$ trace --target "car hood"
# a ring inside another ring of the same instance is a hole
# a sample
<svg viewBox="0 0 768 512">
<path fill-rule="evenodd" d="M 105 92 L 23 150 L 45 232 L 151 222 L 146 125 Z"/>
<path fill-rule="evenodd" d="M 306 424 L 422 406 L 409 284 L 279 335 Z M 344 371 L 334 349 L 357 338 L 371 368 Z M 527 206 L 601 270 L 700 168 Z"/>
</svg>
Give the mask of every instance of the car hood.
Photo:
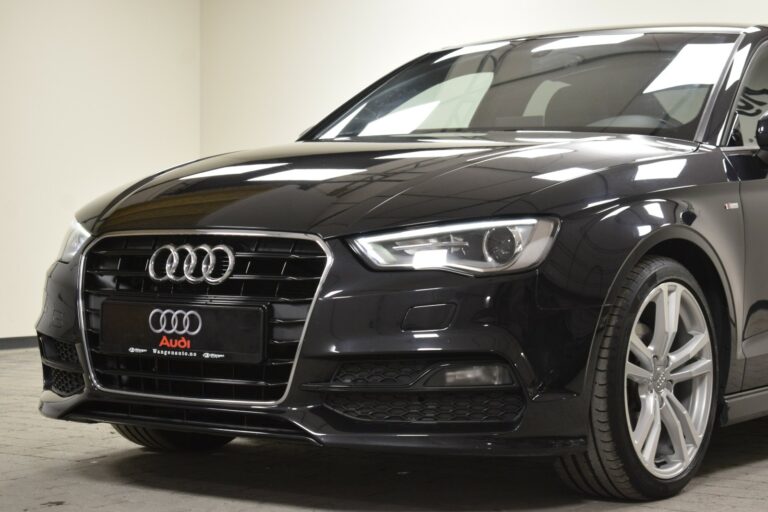
<svg viewBox="0 0 768 512">
<path fill-rule="evenodd" d="M 258 229 L 289 232 L 315 233 L 325 238 L 425 223 L 505 215 L 566 214 L 601 196 L 599 191 L 584 189 L 555 205 L 544 193 L 565 183 L 602 173 L 616 167 L 678 156 L 696 150 L 696 144 L 634 135 L 519 133 L 487 138 L 423 139 L 418 142 L 393 140 L 382 142 L 303 142 L 263 150 L 228 153 L 179 166 L 146 179 L 121 192 L 104 197 L 78 212 L 78 219 L 96 235 L 115 231 L 165 229 Z"/>
</svg>

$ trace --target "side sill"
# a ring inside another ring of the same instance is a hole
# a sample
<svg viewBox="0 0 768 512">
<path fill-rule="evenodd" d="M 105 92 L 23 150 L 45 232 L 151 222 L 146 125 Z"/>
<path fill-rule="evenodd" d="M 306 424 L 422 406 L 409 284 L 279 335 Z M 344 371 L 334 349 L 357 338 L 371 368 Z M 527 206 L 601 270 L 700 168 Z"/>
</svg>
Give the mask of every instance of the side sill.
<svg viewBox="0 0 768 512">
<path fill-rule="evenodd" d="M 723 426 L 731 425 L 762 417 L 768 415 L 768 387 L 766 387 L 730 395 L 725 397 L 725 402 L 720 421 Z"/>
</svg>

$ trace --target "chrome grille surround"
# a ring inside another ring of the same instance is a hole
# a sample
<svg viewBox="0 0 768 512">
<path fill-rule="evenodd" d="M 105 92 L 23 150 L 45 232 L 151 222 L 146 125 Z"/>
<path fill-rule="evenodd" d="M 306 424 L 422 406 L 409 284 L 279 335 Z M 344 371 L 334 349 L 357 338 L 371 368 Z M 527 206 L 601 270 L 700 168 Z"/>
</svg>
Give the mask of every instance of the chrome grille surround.
<svg viewBox="0 0 768 512">
<path fill-rule="evenodd" d="M 153 230 L 123 231 L 108 233 L 90 240 L 80 256 L 77 285 L 78 321 L 85 350 L 87 368 L 86 372 L 89 383 L 92 387 L 106 394 L 110 394 L 157 399 L 203 403 L 263 406 L 271 406 L 281 404 L 290 392 L 307 329 L 316 303 L 333 263 L 333 256 L 327 244 L 318 236 L 312 234 L 255 230 Z M 326 256 L 325 265 L 307 312 L 284 393 L 279 399 L 270 401 L 238 400 L 234 399 L 190 397 L 121 390 L 102 386 L 97 378 L 89 345 L 86 318 L 85 295 L 86 262 L 89 251 L 100 242 L 109 238 L 139 236 L 197 236 L 228 237 L 254 237 L 302 240 L 315 242 Z"/>
</svg>

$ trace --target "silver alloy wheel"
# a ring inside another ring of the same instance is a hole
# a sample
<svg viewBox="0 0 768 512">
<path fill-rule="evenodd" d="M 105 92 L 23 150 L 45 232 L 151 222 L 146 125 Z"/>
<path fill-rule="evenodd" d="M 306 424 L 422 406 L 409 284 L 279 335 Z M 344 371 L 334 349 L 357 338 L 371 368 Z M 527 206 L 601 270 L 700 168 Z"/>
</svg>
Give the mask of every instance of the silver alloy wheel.
<svg viewBox="0 0 768 512">
<path fill-rule="evenodd" d="M 641 306 L 632 328 L 625 366 L 625 411 L 631 439 L 638 457 L 646 469 L 658 479 L 671 479 L 683 473 L 690 465 L 698 452 L 708 424 L 712 400 L 714 373 L 711 339 L 704 312 L 692 292 L 682 283 L 669 281 L 656 286 L 648 295 Z"/>
</svg>

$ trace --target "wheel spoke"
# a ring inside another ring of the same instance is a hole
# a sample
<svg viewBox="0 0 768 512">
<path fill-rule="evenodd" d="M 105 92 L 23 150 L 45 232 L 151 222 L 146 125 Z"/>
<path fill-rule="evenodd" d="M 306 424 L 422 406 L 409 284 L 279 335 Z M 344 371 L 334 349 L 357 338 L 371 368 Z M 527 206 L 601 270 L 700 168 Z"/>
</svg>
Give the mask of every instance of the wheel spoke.
<svg viewBox="0 0 768 512">
<path fill-rule="evenodd" d="M 705 312 L 695 293 L 681 282 L 661 281 L 648 291 L 637 312 L 629 336 L 624 365 L 624 407 L 629 437 L 640 462 L 651 475 L 664 480 L 676 478 L 690 467 L 701 447 L 711 420 L 715 364 L 711 337 Z"/>
<path fill-rule="evenodd" d="M 676 284 L 674 284 L 669 286 L 668 301 L 667 330 L 667 337 L 666 344 L 664 348 L 663 356 L 668 355 L 678 331 L 681 311 L 681 304 L 683 292 L 683 288 Z"/>
<path fill-rule="evenodd" d="M 650 380 L 652 376 L 651 372 L 641 367 L 630 362 L 626 363 L 626 377 L 631 380 L 638 383 L 645 384 Z"/>
<path fill-rule="evenodd" d="M 650 347 L 654 355 L 660 357 L 664 357 L 668 354 L 677 333 L 679 323 L 681 299 L 682 299 L 682 288 L 675 283 L 668 283 L 659 288 L 659 292 L 654 300 L 656 306 L 655 323 Z"/>
<path fill-rule="evenodd" d="M 705 332 L 703 333 L 697 333 L 682 347 L 670 354 L 669 359 L 670 359 L 669 366 L 670 370 L 675 370 L 691 359 L 709 345 L 709 335 Z"/>
<path fill-rule="evenodd" d="M 631 435 L 634 444 L 640 449 L 645 445 L 655 420 L 654 413 L 656 402 L 656 398 L 651 393 L 642 396 L 642 403 L 640 412 L 637 421 L 636 426 Z"/>
<path fill-rule="evenodd" d="M 655 305 L 655 314 L 654 325 L 652 326 L 653 334 L 649 346 L 654 355 L 658 356 L 663 348 L 667 335 L 666 329 L 667 325 L 667 318 L 668 310 L 667 303 L 668 295 L 666 286 L 662 286 L 658 290 L 656 297 L 654 297 L 653 302 Z"/>
<path fill-rule="evenodd" d="M 700 359 L 688 365 L 680 367 L 677 371 L 671 373 L 670 378 L 675 384 L 693 379 L 693 378 L 711 373 L 713 368 L 712 361 L 708 359 Z"/>
<path fill-rule="evenodd" d="M 667 402 L 673 412 L 677 418 L 681 426 L 686 439 L 696 447 L 698 447 L 701 443 L 702 437 L 693 425 L 693 421 L 688 411 L 682 403 L 670 392 L 667 396 Z"/>
<path fill-rule="evenodd" d="M 678 461 L 682 462 L 687 465 L 689 461 L 689 452 L 684 433 L 683 427 L 677 416 L 670 406 L 667 403 L 661 410 L 661 420 L 668 434 Z"/>
<path fill-rule="evenodd" d="M 652 425 L 644 445 L 642 448 L 642 457 L 647 464 L 655 465 L 655 459 L 658 448 L 662 427 L 661 424 L 660 407 L 659 402 L 655 395 L 653 396 L 652 415 Z"/>
<path fill-rule="evenodd" d="M 649 348 L 645 344 L 640 337 L 633 332 L 630 337 L 630 351 L 639 361 L 644 368 L 650 370 L 653 368 L 653 354 Z"/>
</svg>

